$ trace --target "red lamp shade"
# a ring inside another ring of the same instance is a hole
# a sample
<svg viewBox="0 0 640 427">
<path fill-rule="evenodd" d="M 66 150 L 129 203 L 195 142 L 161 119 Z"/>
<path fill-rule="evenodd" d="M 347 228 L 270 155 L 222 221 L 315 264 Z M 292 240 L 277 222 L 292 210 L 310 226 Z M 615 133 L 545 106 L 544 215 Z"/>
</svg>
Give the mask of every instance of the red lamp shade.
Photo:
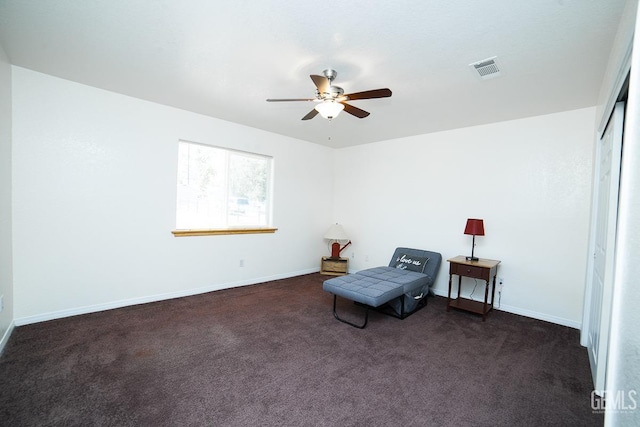
<svg viewBox="0 0 640 427">
<path fill-rule="evenodd" d="M 482 219 L 468 219 L 465 227 L 464 234 L 468 235 L 479 236 L 484 236 L 484 227 Z"/>
</svg>

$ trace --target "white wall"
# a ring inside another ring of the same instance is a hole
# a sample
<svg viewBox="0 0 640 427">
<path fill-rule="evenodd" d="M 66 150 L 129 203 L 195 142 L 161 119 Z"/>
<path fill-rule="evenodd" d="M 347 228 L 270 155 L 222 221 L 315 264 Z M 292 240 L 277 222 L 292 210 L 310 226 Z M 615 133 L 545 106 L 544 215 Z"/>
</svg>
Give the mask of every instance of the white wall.
<svg viewBox="0 0 640 427">
<path fill-rule="evenodd" d="M 485 223 L 485 236 L 476 238 L 475 254 L 481 257 L 501 260 L 498 275 L 505 278 L 500 307 L 505 310 L 578 328 L 581 322 L 589 216 L 595 107 L 573 111 L 376 143 L 338 150 L 335 163 L 335 218 L 344 225 L 354 244 L 346 253 L 352 257 L 350 268 L 354 270 L 387 264 L 395 246 L 409 246 L 441 252 L 444 259 L 434 290 L 444 296 L 448 288 L 448 259 L 457 255 L 470 255 L 472 238 L 463 234 L 467 218 L 483 218 Z M 473 282 L 463 281 L 463 294 L 469 295 Z M 473 295 L 479 299 L 484 295 L 480 286 Z"/>
<path fill-rule="evenodd" d="M 11 133 L 12 125 L 11 102 L 11 67 L 2 46 L 0 46 L 0 293 L 4 298 L 4 308 L 0 315 L 0 353 L 11 332 L 13 319 L 13 284 L 12 251 L 12 226 L 11 203 L 12 192 L 11 187 Z"/>
<path fill-rule="evenodd" d="M 15 317 L 18 324 L 249 283 L 318 270 L 318 258 L 328 250 L 320 237 L 332 221 L 342 222 L 354 243 L 345 253 L 351 257 L 351 271 L 387 263 L 394 246 L 407 245 L 439 251 L 446 258 L 470 252 L 471 238 L 462 234 L 466 217 L 484 218 L 487 236 L 477 238 L 476 255 L 502 260 L 499 275 L 506 280 L 500 306 L 506 310 L 579 328 L 581 319 L 588 224 L 595 108 L 480 126 L 336 150 L 92 88 L 13 66 L 13 190 Z M 275 156 L 276 175 L 274 225 L 280 229 L 277 234 L 176 238 L 169 232 L 175 225 L 175 186 L 177 142 L 180 138 Z M 448 274 L 445 261 L 436 285 L 436 293 L 446 294 Z M 531 231 L 521 227 L 521 222 L 536 224 Z"/>
<path fill-rule="evenodd" d="M 89 87 L 13 66 L 13 175 L 14 193 L 13 214 L 15 306 L 16 324 L 20 324 L 134 303 L 216 289 L 316 271 L 326 246 L 321 237 L 331 221 L 332 182 L 330 177 L 333 149 Z M 274 226 L 280 229 L 274 234 L 191 237 L 176 238 L 170 233 L 175 226 L 177 147 L 179 138 L 274 156 L 275 174 Z"/>
<path fill-rule="evenodd" d="M 640 323 L 640 287 L 638 286 L 640 249 L 640 50 L 640 10 L 636 10 L 638 1 L 628 1 L 628 9 L 624 12 L 636 20 L 623 20 L 619 29 L 619 35 L 627 35 L 616 40 L 622 46 L 634 46 L 630 64 L 630 83 L 625 120 L 618 217 L 618 232 L 616 244 L 616 264 L 614 284 L 614 292 L 606 380 L 606 388 L 612 403 L 607 402 L 607 410 L 605 414 L 605 426 L 640 426 L 639 388 L 640 382 L 640 335 L 637 328 Z M 619 89 L 605 80 L 602 93 L 616 96 Z M 611 70 L 622 70 L 621 61 L 614 57 L 609 64 Z M 617 397 L 618 404 L 612 401 Z M 635 37 L 631 38 L 635 28 Z"/>
<path fill-rule="evenodd" d="M 596 132 L 603 132 L 614 106 L 616 99 L 611 97 L 613 91 L 617 95 L 630 66 L 630 62 L 636 18 L 636 12 L 638 4 L 638 0 L 627 0 L 617 29 L 615 38 L 610 50 L 610 54 L 600 89 L 596 110 Z M 620 72 L 621 68 L 625 68 L 625 73 Z"/>
</svg>

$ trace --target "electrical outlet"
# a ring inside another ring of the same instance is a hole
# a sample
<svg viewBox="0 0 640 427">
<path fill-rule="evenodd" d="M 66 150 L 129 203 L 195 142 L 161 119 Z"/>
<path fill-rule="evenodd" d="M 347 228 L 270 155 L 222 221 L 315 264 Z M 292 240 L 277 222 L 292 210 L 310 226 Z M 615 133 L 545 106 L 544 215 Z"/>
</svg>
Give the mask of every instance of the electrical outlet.
<svg viewBox="0 0 640 427">
<path fill-rule="evenodd" d="M 4 309 L 4 295 L 0 295 L 0 311 L 1 313 Z"/>
<path fill-rule="evenodd" d="M 503 290 L 504 280 L 501 276 L 499 279 L 498 277 L 498 282 L 497 289 L 500 294 Z"/>
<path fill-rule="evenodd" d="M 244 259 L 240 259 L 239 262 L 239 267 L 244 267 Z"/>
</svg>

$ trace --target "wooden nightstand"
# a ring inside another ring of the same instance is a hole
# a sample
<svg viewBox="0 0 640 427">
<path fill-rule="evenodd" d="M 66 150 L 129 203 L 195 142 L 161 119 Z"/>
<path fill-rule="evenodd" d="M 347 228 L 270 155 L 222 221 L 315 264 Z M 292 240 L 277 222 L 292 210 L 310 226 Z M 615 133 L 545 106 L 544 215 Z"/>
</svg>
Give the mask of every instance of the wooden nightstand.
<svg viewBox="0 0 640 427">
<path fill-rule="evenodd" d="M 481 320 L 485 321 L 487 313 L 493 309 L 496 279 L 498 265 L 501 261 L 480 258 L 478 261 L 468 261 L 465 256 L 457 256 L 457 257 L 447 260 L 450 264 L 450 270 L 449 287 L 447 303 L 447 312 L 451 307 L 483 315 Z M 461 280 L 463 276 L 471 278 L 484 280 L 486 282 L 485 291 L 484 302 L 476 301 L 460 297 Z M 457 298 L 451 300 L 452 286 L 452 275 L 458 275 L 458 285 Z M 488 302 L 488 297 L 490 282 L 492 278 L 491 302 Z"/>
<path fill-rule="evenodd" d="M 340 258 L 322 257 L 321 264 L 321 269 L 319 273 L 327 275 L 335 275 L 335 276 L 348 274 L 348 258 Z"/>
</svg>

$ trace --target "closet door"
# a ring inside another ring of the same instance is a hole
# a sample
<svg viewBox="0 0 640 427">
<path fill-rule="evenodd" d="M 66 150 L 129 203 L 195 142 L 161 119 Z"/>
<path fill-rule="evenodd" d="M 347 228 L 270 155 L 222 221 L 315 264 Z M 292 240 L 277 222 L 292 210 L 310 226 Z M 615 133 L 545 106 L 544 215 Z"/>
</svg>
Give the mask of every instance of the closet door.
<svg viewBox="0 0 640 427">
<path fill-rule="evenodd" d="M 593 260 L 591 271 L 590 307 L 585 307 L 588 311 L 588 321 L 587 344 L 595 391 L 601 391 L 605 389 L 605 377 L 610 324 L 614 277 L 615 246 L 617 222 L 618 198 L 624 110 L 624 103 L 619 102 L 616 106 L 599 144 L 597 157 L 599 161 L 597 169 L 598 179 L 596 191 L 597 202 L 591 220 L 595 222 L 594 232 L 592 236 Z"/>
</svg>

